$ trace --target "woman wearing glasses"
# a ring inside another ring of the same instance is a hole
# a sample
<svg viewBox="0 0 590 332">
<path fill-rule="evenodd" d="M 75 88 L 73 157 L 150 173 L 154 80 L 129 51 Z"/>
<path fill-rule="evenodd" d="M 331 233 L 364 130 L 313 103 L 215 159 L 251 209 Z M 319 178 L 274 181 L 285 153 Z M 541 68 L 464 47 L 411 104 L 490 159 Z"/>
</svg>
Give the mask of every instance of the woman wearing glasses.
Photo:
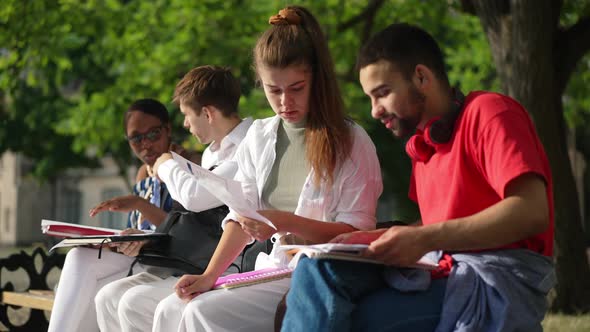
<svg viewBox="0 0 590 332">
<path fill-rule="evenodd" d="M 116 197 L 99 204 L 90 211 L 90 217 L 105 211 L 129 212 L 128 227 L 139 229 L 152 229 L 163 221 L 172 206 L 172 200 L 164 184 L 151 174 L 151 169 L 160 155 L 176 148 L 171 142 L 171 129 L 167 110 L 164 105 L 154 99 L 140 99 L 131 104 L 124 116 L 124 129 L 130 147 L 134 153 L 143 163 L 136 176 L 137 183 L 133 189 L 133 195 Z M 125 277 L 134 258 L 110 251 L 103 251 L 101 259 L 97 259 L 97 249 L 78 247 L 68 252 L 62 272 L 52 312 L 48 331 L 98 331 L 94 298 L 97 292 L 107 283 Z M 119 247 L 118 251 L 126 254 L 134 249 L 130 247 Z M 137 265 L 133 270 L 142 270 Z"/>
</svg>

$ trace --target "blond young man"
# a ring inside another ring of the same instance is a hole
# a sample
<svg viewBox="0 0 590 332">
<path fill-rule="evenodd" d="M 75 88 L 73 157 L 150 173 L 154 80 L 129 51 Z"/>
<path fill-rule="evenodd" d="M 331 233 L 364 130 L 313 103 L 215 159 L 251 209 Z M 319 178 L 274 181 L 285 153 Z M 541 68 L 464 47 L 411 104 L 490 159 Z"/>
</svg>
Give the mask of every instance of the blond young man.
<svg viewBox="0 0 590 332">
<path fill-rule="evenodd" d="M 184 118 L 184 125 L 202 144 L 210 144 L 203 153 L 202 166 L 206 168 L 216 167 L 213 172 L 232 179 L 238 167 L 231 160 L 252 122 L 251 117 L 243 120 L 239 117 L 237 108 L 240 95 L 240 84 L 227 68 L 212 66 L 202 66 L 193 69 L 186 74 L 176 87 L 173 100 L 179 106 Z M 101 331 L 146 331 L 151 330 L 153 315 L 159 301 L 169 295 L 177 280 L 176 276 L 144 272 L 108 284 L 96 295 L 97 318 Z M 168 152 L 159 157 L 154 166 L 154 170 L 160 179 L 166 183 L 171 196 L 188 210 L 198 212 L 223 205 L 220 201 L 199 185 L 199 181 L 182 169 Z M 138 255 L 142 242 L 135 242 L 123 249 L 128 255 Z"/>
</svg>

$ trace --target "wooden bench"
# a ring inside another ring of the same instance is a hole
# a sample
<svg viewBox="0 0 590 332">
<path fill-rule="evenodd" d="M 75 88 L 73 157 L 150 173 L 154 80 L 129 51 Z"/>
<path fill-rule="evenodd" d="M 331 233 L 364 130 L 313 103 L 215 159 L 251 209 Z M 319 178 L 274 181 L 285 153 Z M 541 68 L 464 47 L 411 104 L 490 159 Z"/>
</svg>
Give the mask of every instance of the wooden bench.
<svg viewBox="0 0 590 332">
<path fill-rule="evenodd" d="M 52 310 L 55 295 L 53 291 L 47 290 L 30 290 L 27 292 L 16 292 L 6 291 L 2 292 L 2 296 L 1 300 L 3 304 L 8 305 L 12 305 L 48 311 Z"/>
<path fill-rule="evenodd" d="M 54 299 L 54 292 L 50 290 L 47 279 L 48 275 L 54 268 L 62 269 L 66 256 L 62 254 L 55 254 L 47 255 L 42 247 L 36 247 L 30 255 L 23 251 L 12 255 L 6 258 L 0 258 L 0 322 L 11 331 L 47 331 L 48 321 L 44 311 L 51 311 Z M 13 276 L 12 280 L 3 280 L 3 270 L 15 273 L 4 274 L 8 277 Z M 19 274 L 25 274 L 28 279 L 28 283 L 20 277 L 13 277 Z M 24 282 L 28 286 L 24 290 L 17 282 Z M 17 320 L 14 316 L 20 316 Z M 25 308 L 36 309 L 31 310 Z"/>
</svg>

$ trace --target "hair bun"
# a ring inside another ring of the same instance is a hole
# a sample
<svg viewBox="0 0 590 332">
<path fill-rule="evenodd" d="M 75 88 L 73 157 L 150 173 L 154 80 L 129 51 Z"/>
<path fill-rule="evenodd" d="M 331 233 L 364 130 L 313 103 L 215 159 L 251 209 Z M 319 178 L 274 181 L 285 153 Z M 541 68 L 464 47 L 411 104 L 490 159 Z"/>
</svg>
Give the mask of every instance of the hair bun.
<svg viewBox="0 0 590 332">
<path fill-rule="evenodd" d="M 274 15 L 269 18 L 269 24 L 276 25 L 297 25 L 301 24 L 301 18 L 299 14 L 293 9 L 287 8 L 280 10 L 278 14 Z"/>
</svg>

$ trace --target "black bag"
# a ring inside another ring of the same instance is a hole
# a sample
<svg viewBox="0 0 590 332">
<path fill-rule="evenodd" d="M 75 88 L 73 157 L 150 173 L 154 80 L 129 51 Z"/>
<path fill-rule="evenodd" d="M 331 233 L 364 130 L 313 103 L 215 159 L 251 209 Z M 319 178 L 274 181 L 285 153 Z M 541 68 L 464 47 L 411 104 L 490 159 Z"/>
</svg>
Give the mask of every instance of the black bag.
<svg viewBox="0 0 590 332">
<path fill-rule="evenodd" d="M 217 246 L 222 234 L 221 222 L 229 212 L 228 208 L 224 205 L 215 208 L 199 212 L 194 212 L 181 209 L 176 209 L 169 212 L 165 220 L 156 228 L 155 232 L 167 233 L 169 237 L 164 240 L 151 242 L 143 246 L 135 261 L 145 265 L 155 266 L 172 270 L 174 274 L 203 274 Z"/>
<path fill-rule="evenodd" d="M 256 259 L 259 253 L 263 252 L 267 254 L 271 252 L 273 245 L 270 239 L 263 242 L 256 241 L 248 245 L 243 251 L 239 258 L 240 260 L 239 264 L 240 266 L 241 272 L 253 271 L 255 266 Z"/>
</svg>

